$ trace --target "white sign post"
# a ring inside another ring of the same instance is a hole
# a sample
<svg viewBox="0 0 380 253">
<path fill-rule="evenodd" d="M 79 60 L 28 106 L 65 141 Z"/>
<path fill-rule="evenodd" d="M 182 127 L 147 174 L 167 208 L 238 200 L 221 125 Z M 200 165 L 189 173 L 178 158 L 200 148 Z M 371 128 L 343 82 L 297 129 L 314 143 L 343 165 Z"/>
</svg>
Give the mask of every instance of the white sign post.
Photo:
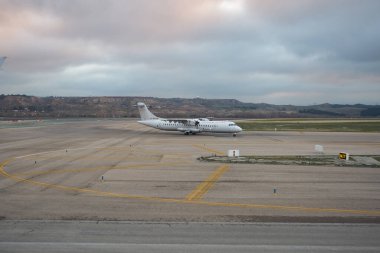
<svg viewBox="0 0 380 253">
<path fill-rule="evenodd" d="M 228 157 L 239 157 L 240 156 L 239 152 L 240 154 L 239 150 L 228 150 Z"/>
</svg>

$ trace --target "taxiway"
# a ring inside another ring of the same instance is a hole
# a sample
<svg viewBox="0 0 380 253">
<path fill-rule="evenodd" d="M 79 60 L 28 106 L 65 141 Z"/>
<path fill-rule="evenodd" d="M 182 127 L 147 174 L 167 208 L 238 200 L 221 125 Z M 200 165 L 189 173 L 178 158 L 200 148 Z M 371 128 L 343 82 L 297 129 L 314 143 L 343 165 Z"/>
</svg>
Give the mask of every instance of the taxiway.
<svg viewBox="0 0 380 253">
<path fill-rule="evenodd" d="M 0 156 L 1 166 L 0 189 L 0 214 L 3 219 L 115 220 L 164 221 L 211 221 L 215 222 L 276 221 L 353 222 L 379 222 L 380 212 L 380 172 L 378 168 L 362 168 L 348 167 L 222 164 L 198 162 L 196 157 L 213 154 L 218 155 L 226 153 L 228 149 L 239 149 L 241 154 L 270 155 L 314 155 L 314 144 L 324 145 L 325 154 L 337 154 L 341 151 L 359 155 L 380 154 L 380 134 L 374 133 L 243 132 L 235 138 L 227 134 L 202 134 L 194 136 L 185 136 L 180 133 L 164 132 L 144 127 L 131 120 L 86 120 L 82 121 L 60 121 L 27 127 L 0 129 Z"/>
</svg>

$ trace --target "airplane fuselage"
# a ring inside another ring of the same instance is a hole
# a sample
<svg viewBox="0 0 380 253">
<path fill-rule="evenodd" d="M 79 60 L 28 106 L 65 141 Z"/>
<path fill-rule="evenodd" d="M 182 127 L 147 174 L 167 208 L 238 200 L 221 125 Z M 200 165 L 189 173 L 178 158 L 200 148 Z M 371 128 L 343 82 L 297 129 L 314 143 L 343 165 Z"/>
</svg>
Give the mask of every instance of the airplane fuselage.
<svg viewBox="0 0 380 253">
<path fill-rule="evenodd" d="M 222 133 L 232 133 L 235 137 L 236 133 L 243 131 L 243 130 L 232 121 L 216 121 L 210 120 L 206 118 L 182 119 L 170 119 L 160 118 L 151 113 L 144 103 L 139 102 L 138 107 L 140 114 L 141 118 L 138 122 L 144 125 L 158 129 L 162 130 L 171 131 L 178 131 L 182 132 L 186 134 L 195 134 L 203 132 Z"/>
<path fill-rule="evenodd" d="M 192 133 L 208 132 L 221 133 L 237 133 L 241 131 L 241 128 L 234 123 L 230 121 L 203 121 L 199 120 L 197 125 L 193 123 L 189 120 L 189 123 L 181 122 L 177 120 L 161 119 L 153 119 L 151 120 L 147 120 L 139 121 L 141 124 L 152 127 L 157 129 L 169 131 L 178 131 Z"/>
</svg>

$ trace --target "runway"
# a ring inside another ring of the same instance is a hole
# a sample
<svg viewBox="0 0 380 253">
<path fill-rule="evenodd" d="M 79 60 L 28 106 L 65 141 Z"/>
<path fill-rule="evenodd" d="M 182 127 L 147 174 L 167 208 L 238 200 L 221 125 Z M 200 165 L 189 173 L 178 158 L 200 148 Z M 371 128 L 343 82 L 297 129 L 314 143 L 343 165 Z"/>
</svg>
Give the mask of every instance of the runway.
<svg viewBox="0 0 380 253">
<path fill-rule="evenodd" d="M 195 136 L 185 136 L 180 133 L 158 131 L 142 126 L 131 120 L 85 120 L 62 122 L 31 127 L 0 129 L 0 195 L 2 202 L 0 212 L 3 219 L 117 220 L 162 221 L 252 222 L 258 221 L 367 222 L 379 222 L 380 212 L 380 171 L 376 168 L 334 167 L 322 166 L 255 165 L 206 163 L 197 161 L 198 156 L 214 154 L 225 154 L 228 149 L 239 149 L 242 154 L 273 155 L 314 155 L 314 144 L 324 145 L 326 154 L 337 154 L 343 150 L 352 154 L 380 154 L 380 136 L 376 133 L 317 133 L 295 132 L 243 132 L 235 138 L 227 134 L 203 134 Z"/>
<path fill-rule="evenodd" d="M 378 252 L 380 248 L 380 225 L 360 224 L 342 224 L 256 223 L 152 223 L 138 222 L 46 221 L 0 221 L 0 244 L 1 252 L 59 252 L 209 252 L 323 252 Z"/>
</svg>

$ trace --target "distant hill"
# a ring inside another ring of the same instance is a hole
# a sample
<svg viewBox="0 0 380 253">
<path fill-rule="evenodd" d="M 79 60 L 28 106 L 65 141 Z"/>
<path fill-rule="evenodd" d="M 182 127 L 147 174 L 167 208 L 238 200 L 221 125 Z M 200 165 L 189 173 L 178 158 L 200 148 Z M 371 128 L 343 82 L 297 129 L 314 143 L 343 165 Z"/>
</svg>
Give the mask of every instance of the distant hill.
<svg viewBox="0 0 380 253">
<path fill-rule="evenodd" d="M 162 117 L 179 117 L 183 118 L 196 117 L 237 118 L 294 118 L 305 117 L 316 118 L 327 117 L 341 118 L 380 117 L 380 106 L 358 104 L 352 105 L 324 104 L 308 106 L 276 105 L 261 103 L 246 103 L 233 99 L 210 99 L 196 98 L 192 99 L 176 98 L 132 97 L 40 97 L 21 95 L 0 95 L 0 118 L 102 118 L 139 117 L 137 109 L 135 105 L 140 101 L 144 102 L 150 107 L 151 111 Z"/>
</svg>

